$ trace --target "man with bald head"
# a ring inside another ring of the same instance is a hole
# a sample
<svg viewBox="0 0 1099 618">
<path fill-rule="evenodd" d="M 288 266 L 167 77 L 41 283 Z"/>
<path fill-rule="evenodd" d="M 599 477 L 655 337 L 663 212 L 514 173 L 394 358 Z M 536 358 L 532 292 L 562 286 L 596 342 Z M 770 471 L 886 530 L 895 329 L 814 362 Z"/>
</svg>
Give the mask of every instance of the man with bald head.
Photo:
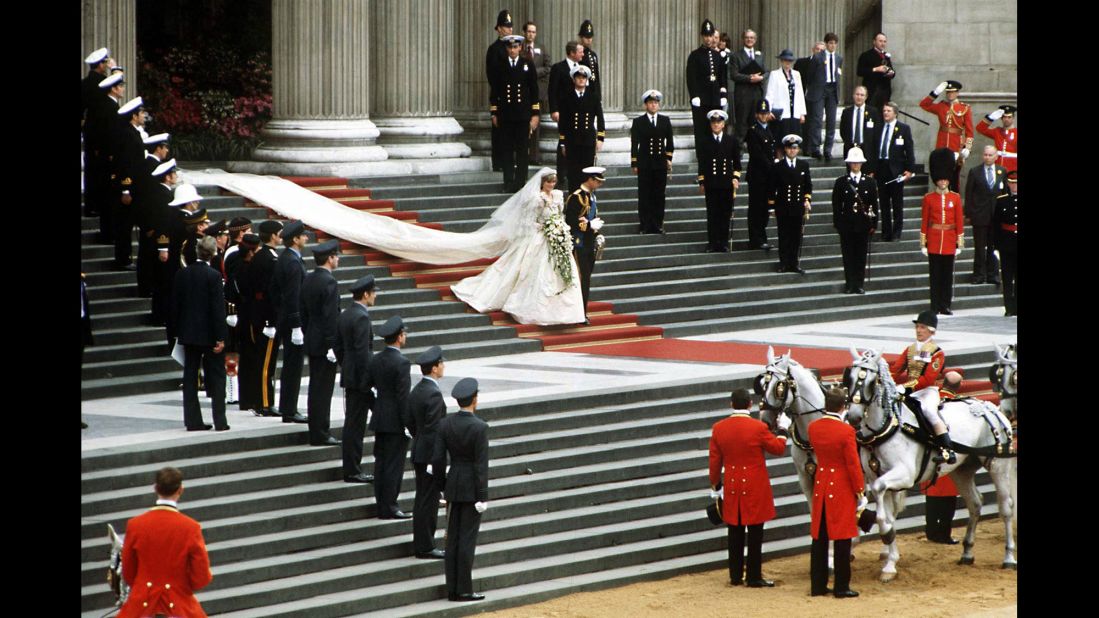
<svg viewBox="0 0 1099 618">
<path fill-rule="evenodd" d="M 1000 153 L 995 145 L 985 145 L 982 155 L 982 163 L 970 168 L 965 187 L 964 211 L 965 222 L 971 226 L 975 247 L 971 284 L 977 285 L 986 283 L 999 284 L 999 262 L 995 254 L 992 239 L 992 219 L 998 196 L 1007 192 L 1005 179 L 1006 169 L 995 163 Z"/>
</svg>

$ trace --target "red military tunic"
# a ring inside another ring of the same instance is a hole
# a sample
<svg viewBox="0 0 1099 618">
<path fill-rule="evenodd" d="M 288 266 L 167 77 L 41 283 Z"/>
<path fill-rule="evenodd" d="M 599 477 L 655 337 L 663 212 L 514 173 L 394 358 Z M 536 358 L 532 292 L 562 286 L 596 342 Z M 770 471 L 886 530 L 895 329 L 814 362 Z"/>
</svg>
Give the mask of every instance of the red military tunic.
<svg viewBox="0 0 1099 618">
<path fill-rule="evenodd" d="M 1017 131 L 1016 127 L 1008 128 L 991 128 L 987 120 L 983 119 L 976 125 L 976 131 L 992 140 L 999 153 L 996 163 L 1004 167 L 1006 171 L 1012 171 L 1017 169 Z"/>
<path fill-rule="evenodd" d="M 729 417 L 714 424 L 710 442 L 709 473 L 711 486 L 716 486 L 722 479 L 722 468 L 724 468 L 723 486 L 724 502 L 722 510 L 724 522 L 733 525 L 757 525 L 774 518 L 775 512 L 772 490 L 765 462 L 763 451 L 778 455 L 785 452 L 786 439 L 772 435 L 766 424 L 750 417 L 746 411 L 736 411 Z"/>
<path fill-rule="evenodd" d="M 943 194 L 934 191 L 925 195 L 922 206 L 921 241 L 930 254 L 945 255 L 954 255 L 958 240 L 964 233 L 964 213 L 960 194 L 949 190 Z"/>
<path fill-rule="evenodd" d="M 206 586 L 213 579 L 200 524 L 168 505 L 158 505 L 149 511 L 130 520 L 127 525 L 122 555 L 123 578 L 131 587 L 130 596 L 118 614 L 118 618 L 143 618 L 160 613 L 171 617 L 192 618 L 207 616 L 192 592 Z"/>
<path fill-rule="evenodd" d="M 936 141 L 936 148 L 948 148 L 955 152 L 960 152 L 962 148 L 971 148 L 975 134 L 972 116 L 972 111 L 969 105 L 957 100 L 951 103 L 946 101 L 935 102 L 931 96 L 926 96 L 919 104 L 922 109 L 938 116 L 940 125 Z"/>
<path fill-rule="evenodd" d="M 831 541 L 857 537 L 859 533 L 856 514 L 857 496 L 863 492 L 865 484 L 855 438 L 855 430 L 835 415 L 826 413 L 822 418 L 812 422 L 808 427 L 809 441 L 817 457 L 817 470 L 815 475 L 812 508 L 811 534 L 814 539 L 820 538 L 821 511 L 827 506 L 826 512 L 828 537 Z"/>
<path fill-rule="evenodd" d="M 935 385 L 944 367 L 945 361 L 945 353 L 931 338 L 918 346 L 915 343 L 909 346 L 905 350 L 890 366 L 891 377 L 898 386 L 907 386 L 916 391 Z M 931 360 L 921 360 L 920 356 Z"/>
</svg>

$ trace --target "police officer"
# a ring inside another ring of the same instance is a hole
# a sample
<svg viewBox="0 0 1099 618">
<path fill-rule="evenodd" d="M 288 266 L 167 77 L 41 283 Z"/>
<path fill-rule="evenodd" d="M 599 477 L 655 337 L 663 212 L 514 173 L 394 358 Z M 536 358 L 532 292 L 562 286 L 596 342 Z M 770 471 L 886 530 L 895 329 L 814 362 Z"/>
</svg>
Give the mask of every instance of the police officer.
<svg viewBox="0 0 1099 618">
<path fill-rule="evenodd" d="M 769 177 L 779 151 L 779 140 L 774 132 L 777 127 L 770 112 L 770 104 L 766 99 L 760 98 L 754 110 L 754 119 L 746 133 L 749 158 L 747 169 L 747 176 L 749 197 L 748 220 L 749 244 L 751 248 L 769 250 L 773 247 L 768 243 L 766 229 L 769 217 L 768 192 Z"/>
<path fill-rule="evenodd" d="M 402 355 L 400 350 L 405 344 L 407 336 L 403 320 L 398 316 L 393 316 L 377 329 L 377 334 L 383 337 L 386 347 L 370 359 L 370 371 L 372 383 L 376 388 L 377 394 L 369 426 L 375 433 L 374 448 L 374 488 L 379 519 L 409 519 L 413 516 L 402 511 L 397 502 L 408 444 L 405 431 L 412 423 L 409 413 L 408 400 L 410 385 L 410 361 Z"/>
<path fill-rule="evenodd" d="M 591 75 L 589 79 L 589 92 L 601 101 L 601 86 L 603 79 L 601 74 L 598 56 L 592 48 L 592 44 L 594 35 L 593 25 L 590 19 L 586 19 L 582 23 L 579 29 L 578 36 L 579 43 L 583 46 L 584 54 L 581 64 L 588 67 L 591 71 Z"/>
<path fill-rule="evenodd" d="M 569 193 L 574 192 L 586 178 L 583 169 L 594 165 L 596 153 L 602 149 L 605 136 L 605 127 L 603 109 L 599 98 L 588 91 L 588 87 L 591 71 L 587 66 L 579 65 L 572 69 L 573 89 L 564 94 L 560 102 L 558 127 L 559 131 L 558 150 L 567 162 Z"/>
<path fill-rule="evenodd" d="M 476 416 L 478 389 L 477 380 L 468 377 L 459 380 L 452 390 L 452 396 L 458 401 L 459 411 L 443 418 L 436 432 L 432 458 L 432 466 L 438 487 L 443 490 L 449 506 L 445 556 L 445 577 L 448 601 L 482 601 L 485 595 L 473 592 L 471 575 L 482 512 L 488 509 L 489 446 L 488 441 L 488 424 Z M 448 459 L 451 468 L 447 472 Z"/>
<path fill-rule="evenodd" d="M 304 334 L 301 327 L 300 298 L 301 286 L 306 273 L 301 253 L 308 239 L 303 222 L 296 220 L 284 225 L 280 235 L 285 248 L 276 263 L 269 290 L 276 313 L 276 328 L 283 350 L 283 366 L 280 378 L 279 412 L 284 423 L 305 423 L 309 420 L 298 413 L 297 408 L 303 362 Z"/>
<path fill-rule="evenodd" d="M 729 241 L 732 210 L 735 193 L 740 184 L 741 158 L 739 141 L 724 134 L 725 120 L 729 117 L 721 108 L 709 111 L 710 134 L 698 146 L 699 159 L 698 182 L 706 201 L 708 246 L 706 252 L 728 253 L 730 249 Z"/>
<path fill-rule="evenodd" d="M 994 242 L 1000 257 L 1001 278 L 1006 316 L 1017 316 L 1018 233 L 1018 218 L 1019 211 L 1017 191 L 1017 170 L 1012 170 L 1006 173 L 1006 182 L 1009 192 L 1000 196 L 997 200 L 993 221 Z"/>
<path fill-rule="evenodd" d="M 500 148 L 500 163 L 503 169 L 505 191 L 517 192 L 526 181 L 528 173 L 528 144 L 531 135 L 540 122 L 540 107 L 537 72 L 532 62 L 520 55 L 524 38 L 515 34 L 504 37 L 507 55 L 496 81 L 496 88 L 492 94 L 490 110 L 493 126 L 498 136 Z"/>
<path fill-rule="evenodd" d="M 708 113 L 715 109 L 723 109 L 727 104 L 727 73 L 723 59 L 715 49 L 716 29 L 710 19 L 704 19 L 700 31 L 701 45 L 691 52 L 687 59 L 686 78 L 691 105 L 695 142 L 696 156 L 700 156 L 700 146 L 710 134 L 710 129 Z"/>
<path fill-rule="evenodd" d="M 958 94 L 963 86 L 959 81 L 947 80 L 937 85 L 919 104 L 922 109 L 937 116 L 940 124 L 936 140 L 936 148 L 947 148 L 960 155 L 950 178 L 950 189 L 955 192 L 959 191 L 959 172 L 970 152 L 975 134 L 972 117 L 972 110 L 970 106 L 958 100 Z M 935 102 L 936 98 L 945 91 L 945 101 Z"/>
<path fill-rule="evenodd" d="M 440 346 L 433 346 L 418 356 L 417 361 L 423 377 L 409 394 L 409 406 L 412 425 L 409 429 L 413 436 L 411 457 L 416 473 L 416 494 L 413 515 L 413 545 L 415 557 L 425 559 L 444 559 L 444 551 L 434 548 L 434 536 L 436 532 L 440 493 L 433 476 L 432 457 L 438 425 L 446 414 L 446 409 L 439 383 L 445 372 L 445 360 Z"/>
<path fill-rule="evenodd" d="M 361 463 L 368 410 L 374 401 L 369 365 L 373 352 L 373 330 L 368 308 L 375 304 L 378 292 L 373 275 L 367 275 L 357 280 L 351 287 L 353 303 L 339 315 L 336 351 L 341 369 L 341 385 L 345 390 L 346 413 L 342 438 L 343 476 L 345 483 L 367 483 L 375 481 L 373 476 L 363 473 Z"/>
<path fill-rule="evenodd" d="M 860 147 L 852 147 L 845 158 L 849 171 L 835 181 L 832 196 L 833 224 L 840 236 L 845 282 L 844 294 L 863 294 L 867 257 L 870 239 L 878 220 L 878 198 L 876 181 L 862 173 L 862 165 L 866 160 Z"/>
<path fill-rule="evenodd" d="M 812 185 L 808 163 L 798 159 L 802 138 L 794 134 L 788 134 L 782 140 L 784 155 L 775 165 L 769 178 L 768 205 L 773 207 L 776 216 L 779 240 L 779 265 L 778 272 L 793 272 L 804 274 L 805 270 L 800 267 L 799 258 L 804 226 L 811 213 Z"/>
<path fill-rule="evenodd" d="M 674 148 L 671 121 L 667 116 L 658 113 L 663 96 L 659 90 L 648 90 L 641 96 L 646 113 L 634 119 L 631 128 L 631 171 L 638 176 L 638 200 L 639 234 L 662 233 L 665 213 L 665 194 L 668 175 L 671 170 Z"/>
<path fill-rule="evenodd" d="M 932 310 L 945 315 L 953 315 L 950 306 L 952 301 L 955 258 L 964 247 L 964 216 L 961 195 L 949 189 L 949 183 L 955 168 L 955 153 L 946 148 L 939 148 L 932 152 L 929 159 L 929 168 L 935 189 L 923 197 L 922 208 L 920 245 L 922 253 L 928 257 L 930 274 L 930 301 Z"/>
<path fill-rule="evenodd" d="M 324 446 L 341 444 L 330 433 L 330 410 L 337 369 L 337 357 L 334 350 L 337 340 L 337 325 L 340 313 L 338 284 L 332 272 L 339 264 L 339 242 L 334 238 L 315 246 L 313 252 L 316 268 L 304 277 L 301 287 L 301 323 L 304 334 L 304 347 L 309 359 L 310 379 L 307 400 L 307 414 L 309 429 L 309 443 L 314 446 Z"/>
<path fill-rule="evenodd" d="M 498 38 L 489 47 L 486 53 L 486 75 L 489 81 L 490 99 L 490 106 L 492 103 L 492 94 L 498 90 L 498 83 L 507 55 L 506 49 L 503 38 L 513 33 L 513 25 L 509 10 L 505 9 L 499 12 L 495 28 Z M 502 171 L 502 165 L 500 152 L 501 148 L 498 130 L 494 123 L 491 127 L 491 161 L 493 171 Z"/>
</svg>

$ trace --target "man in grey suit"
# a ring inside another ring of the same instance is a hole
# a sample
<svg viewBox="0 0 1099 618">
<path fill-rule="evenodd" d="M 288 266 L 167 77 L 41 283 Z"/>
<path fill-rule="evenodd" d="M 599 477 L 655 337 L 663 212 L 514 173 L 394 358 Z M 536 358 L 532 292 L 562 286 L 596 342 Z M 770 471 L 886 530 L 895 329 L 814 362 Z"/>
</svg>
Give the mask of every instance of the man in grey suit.
<svg viewBox="0 0 1099 618">
<path fill-rule="evenodd" d="M 999 284 L 999 261 L 994 253 L 994 247 L 992 241 L 992 218 L 998 197 L 1008 191 L 1005 182 L 1006 169 L 994 163 L 1000 154 L 995 145 L 986 145 L 983 151 L 981 164 L 973 167 L 969 171 L 965 188 L 964 211 L 966 223 L 971 224 L 975 247 L 971 285 L 987 283 Z"/>
<path fill-rule="evenodd" d="M 411 457 L 416 475 L 416 493 L 413 514 L 413 544 L 415 556 L 422 559 L 442 559 L 445 552 L 434 547 L 434 538 L 437 526 L 440 493 L 433 478 L 432 458 L 436 431 L 439 423 L 447 413 L 439 383 L 445 371 L 445 361 L 440 346 L 432 346 L 416 359 L 424 378 L 409 393 L 409 407 L 412 423 L 409 429 L 413 436 Z"/>
<path fill-rule="evenodd" d="M 457 400 L 460 410 L 456 413 L 446 416 L 439 424 L 435 437 L 432 460 L 437 486 L 444 489 L 449 506 L 445 558 L 445 579 L 449 601 L 483 601 L 484 595 L 473 592 L 471 574 L 481 517 L 487 507 L 489 466 L 488 424 L 474 414 L 477 408 L 478 382 L 472 378 L 463 378 L 453 387 L 452 396 Z M 446 468 L 449 457 L 450 469 Z"/>
<path fill-rule="evenodd" d="M 399 316 L 392 316 L 376 331 L 385 340 L 386 348 L 373 356 L 370 362 L 370 375 L 377 392 L 369 427 L 375 433 L 374 450 L 374 488 L 379 519 L 409 519 L 413 516 L 404 512 L 396 504 L 400 489 L 408 443 L 405 432 L 412 424 L 408 408 L 408 398 L 410 387 L 410 361 L 401 354 L 400 349 L 406 342 L 406 334 L 403 321 Z"/>
<path fill-rule="evenodd" d="M 369 365 L 373 348 L 373 330 L 368 308 L 376 303 L 377 291 L 373 275 L 367 275 L 357 280 L 351 287 L 353 303 L 339 315 L 335 350 L 341 369 L 341 385 L 345 390 L 345 418 L 342 439 L 343 471 L 344 481 L 351 483 L 371 483 L 375 478 L 362 472 L 361 463 L 368 410 L 374 403 Z"/>
<path fill-rule="evenodd" d="M 734 83 L 733 101 L 734 107 L 734 129 L 738 140 L 743 141 L 754 120 L 754 114 L 760 100 L 764 98 L 763 88 L 766 70 L 764 54 L 756 48 L 757 34 L 748 28 L 742 35 L 743 46 L 732 53 L 730 65 L 730 78 Z"/>
<path fill-rule="evenodd" d="M 304 347 L 309 359 L 310 379 L 307 400 L 307 410 L 310 445 L 317 446 L 336 445 L 340 442 L 330 435 L 330 410 L 337 369 L 337 357 L 335 353 L 337 326 L 339 315 L 339 297 L 338 284 L 332 272 L 339 264 L 339 244 L 335 238 L 315 246 L 312 254 L 317 267 L 304 278 L 301 290 L 301 320 L 304 332 Z"/>
</svg>

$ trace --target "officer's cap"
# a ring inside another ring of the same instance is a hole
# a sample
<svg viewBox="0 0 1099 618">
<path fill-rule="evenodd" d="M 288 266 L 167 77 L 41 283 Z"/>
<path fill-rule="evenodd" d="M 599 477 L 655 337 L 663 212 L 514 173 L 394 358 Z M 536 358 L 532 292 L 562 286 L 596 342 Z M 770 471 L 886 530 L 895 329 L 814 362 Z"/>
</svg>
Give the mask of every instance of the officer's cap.
<svg viewBox="0 0 1099 618">
<path fill-rule="evenodd" d="M 517 45 L 521 45 L 525 39 L 523 36 L 512 34 L 514 35 L 508 35 L 502 38 L 506 46 Z"/>
<path fill-rule="evenodd" d="M 715 109 L 707 112 L 707 117 L 711 123 L 719 119 L 723 121 L 728 119 L 728 114 L 724 111 L 720 109 Z"/>
<path fill-rule="evenodd" d="M 209 236 L 217 236 L 223 234 L 229 235 L 228 226 L 224 220 L 220 220 L 208 227 L 205 233 Z"/>
<path fill-rule="evenodd" d="M 782 50 L 782 51 L 777 57 L 778 59 L 783 60 L 794 60 L 795 56 L 793 52 L 788 48 L 787 48 Z"/>
<path fill-rule="evenodd" d="M 118 115 L 126 115 L 131 113 L 137 109 L 143 106 L 143 101 L 141 95 L 132 99 L 128 102 L 120 107 L 117 112 Z"/>
<path fill-rule="evenodd" d="M 867 161 L 861 148 L 855 146 L 850 149 L 845 159 L 845 163 L 864 163 Z"/>
<path fill-rule="evenodd" d="M 158 177 L 167 174 L 176 169 L 176 160 L 173 158 L 158 165 L 150 175 L 154 177 Z"/>
<path fill-rule="evenodd" d="M 934 332 L 937 328 L 937 324 L 938 320 L 937 315 L 934 311 L 926 310 L 919 313 L 917 317 L 913 322 L 915 324 L 921 324 L 926 326 Z"/>
<path fill-rule="evenodd" d="M 581 25 L 577 36 L 591 38 L 594 36 L 593 26 L 590 19 L 585 19 Z"/>
<path fill-rule="evenodd" d="M 963 87 L 961 83 L 955 80 L 947 80 L 947 85 L 945 90 L 948 92 L 957 91 L 961 90 Z"/>
<path fill-rule="evenodd" d="M 435 345 L 423 352 L 417 357 L 416 362 L 419 365 L 432 365 L 445 360 L 443 356 L 441 346 Z"/>
<path fill-rule="evenodd" d="M 755 113 L 771 113 L 771 107 L 767 99 L 761 99 L 756 107 Z"/>
<path fill-rule="evenodd" d="M 788 134 L 782 138 L 782 143 L 784 147 L 794 145 L 800 146 L 801 142 L 803 141 L 801 137 L 795 134 Z"/>
<path fill-rule="evenodd" d="M 283 239 L 295 237 L 303 234 L 305 230 L 304 224 L 299 220 L 295 220 L 286 224 L 281 231 L 280 236 Z"/>
<path fill-rule="evenodd" d="M 124 77 L 122 73 L 115 73 L 105 78 L 98 83 L 98 87 L 103 90 L 107 90 L 119 83 L 125 83 Z"/>
<path fill-rule="evenodd" d="M 228 223 L 228 230 L 232 232 L 237 232 L 251 226 L 252 221 L 244 217 L 233 217 Z"/>
<path fill-rule="evenodd" d="M 143 141 L 144 145 L 149 146 L 154 146 L 161 144 L 167 144 L 169 140 L 169 133 L 160 133 L 144 138 Z"/>
<path fill-rule="evenodd" d="M 109 69 L 112 74 L 117 73 L 122 73 L 126 70 L 121 65 L 117 65 Z"/>
<path fill-rule="evenodd" d="M 350 289 L 353 294 L 357 294 L 372 291 L 375 287 L 375 279 L 373 275 L 368 274 L 353 283 Z"/>
<path fill-rule="evenodd" d="M 1017 112 L 1017 107 L 1012 105 L 1005 104 L 997 107 L 1004 111 L 1003 116 L 1012 116 Z"/>
<path fill-rule="evenodd" d="M 606 167 L 596 166 L 582 168 L 582 174 L 584 175 L 584 179 L 592 178 L 601 181 L 605 180 L 604 174 L 606 170 Z"/>
<path fill-rule="evenodd" d="M 578 74 L 582 74 L 586 77 L 590 79 L 592 74 L 590 68 L 585 65 L 579 64 L 570 71 L 570 77 L 574 77 Z"/>
<path fill-rule="evenodd" d="M 403 321 L 400 316 L 392 316 L 383 324 L 376 329 L 376 333 L 383 338 L 389 337 L 394 335 L 405 329 Z"/>
<path fill-rule="evenodd" d="M 713 23 L 708 19 L 704 19 L 701 26 L 700 35 L 705 36 L 713 35 L 716 29 Z"/>
<path fill-rule="evenodd" d="M 258 234 L 251 233 L 247 233 L 242 236 L 241 245 L 247 249 L 253 249 L 259 247 L 261 242 Z"/>
<path fill-rule="evenodd" d="M 209 220 L 208 214 L 205 208 L 200 208 L 193 212 L 189 212 L 185 214 L 183 220 L 185 224 L 197 224 Z"/>
<path fill-rule="evenodd" d="M 500 11 L 497 18 L 496 27 L 511 27 L 513 24 L 512 19 L 508 10 L 505 9 Z"/>
<path fill-rule="evenodd" d="M 183 183 L 176 187 L 174 193 L 174 199 L 168 204 L 171 206 L 177 206 L 203 200 L 203 196 L 199 195 L 195 187 L 191 184 Z"/>
<path fill-rule="evenodd" d="M 330 239 L 322 243 L 315 245 L 313 249 L 313 257 L 319 262 L 323 262 L 328 259 L 331 255 L 337 252 L 339 248 L 339 241 L 336 239 Z"/>
<path fill-rule="evenodd" d="M 1017 170 L 1011 170 L 1006 173 L 1006 181 L 1010 183 L 1017 183 Z"/>
<path fill-rule="evenodd" d="M 650 98 L 658 102 L 662 102 L 663 96 L 659 90 L 651 89 L 644 92 L 641 98 L 643 104 L 647 102 Z"/>
<path fill-rule="evenodd" d="M 85 59 L 84 63 L 94 66 L 106 60 L 109 56 L 109 52 L 108 48 L 104 47 L 91 52 Z"/>
<path fill-rule="evenodd" d="M 259 232 L 267 234 L 275 234 L 280 232 L 283 228 L 283 224 L 276 220 L 268 220 L 261 223 L 258 227 Z"/>
<path fill-rule="evenodd" d="M 455 399 L 462 400 L 469 399 L 478 393 L 478 383 L 476 379 L 470 377 L 466 377 L 458 381 L 453 388 L 451 394 Z"/>
<path fill-rule="evenodd" d="M 929 156 L 929 162 L 928 169 L 933 182 L 946 179 L 947 180 L 952 179 L 955 166 L 955 153 L 948 148 L 939 148 L 932 151 Z"/>
</svg>

